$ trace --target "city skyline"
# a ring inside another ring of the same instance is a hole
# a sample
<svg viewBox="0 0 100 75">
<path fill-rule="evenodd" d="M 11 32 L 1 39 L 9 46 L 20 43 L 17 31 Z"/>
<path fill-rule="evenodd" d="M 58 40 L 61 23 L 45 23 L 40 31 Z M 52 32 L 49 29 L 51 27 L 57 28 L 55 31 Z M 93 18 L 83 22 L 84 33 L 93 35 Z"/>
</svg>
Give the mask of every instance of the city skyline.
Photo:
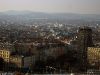
<svg viewBox="0 0 100 75">
<path fill-rule="evenodd" d="M 4 11 L 13 10 L 22 11 L 26 10 L 40 12 L 55 13 L 73 13 L 88 14 L 100 14 L 100 9 L 98 8 L 100 4 L 100 0 L 75 0 L 77 1 L 69 0 L 0 0 L 0 6 L 1 4 L 0 11 L 0 12 Z"/>
</svg>

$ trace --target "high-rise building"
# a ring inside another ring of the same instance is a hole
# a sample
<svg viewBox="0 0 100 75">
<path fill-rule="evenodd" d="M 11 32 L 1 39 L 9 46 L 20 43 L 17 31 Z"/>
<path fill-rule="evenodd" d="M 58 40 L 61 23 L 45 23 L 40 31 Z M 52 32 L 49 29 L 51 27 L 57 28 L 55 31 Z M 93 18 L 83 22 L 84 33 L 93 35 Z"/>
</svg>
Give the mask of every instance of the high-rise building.
<svg viewBox="0 0 100 75">
<path fill-rule="evenodd" d="M 81 27 L 83 28 L 79 28 L 78 35 L 77 34 L 77 39 L 78 43 L 77 41 L 78 45 L 78 57 L 80 62 L 80 66 L 81 66 L 85 68 L 86 68 L 88 62 L 87 59 L 87 48 L 93 46 L 92 35 L 92 29 L 88 27 Z"/>
<path fill-rule="evenodd" d="M 85 48 L 93 46 L 92 35 L 92 29 L 88 27 L 81 27 L 83 28 L 79 28 L 78 34 L 77 38 L 78 36 L 78 43 L 80 44 L 78 44 L 81 49 L 85 49 Z"/>
</svg>

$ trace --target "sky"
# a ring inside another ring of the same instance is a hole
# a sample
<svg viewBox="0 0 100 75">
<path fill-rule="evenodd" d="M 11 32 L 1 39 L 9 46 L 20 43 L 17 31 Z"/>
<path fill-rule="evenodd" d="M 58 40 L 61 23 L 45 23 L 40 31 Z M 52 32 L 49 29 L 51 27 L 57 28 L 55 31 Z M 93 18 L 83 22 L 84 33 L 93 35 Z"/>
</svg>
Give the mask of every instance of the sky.
<svg viewBox="0 0 100 75">
<path fill-rule="evenodd" d="M 27 10 L 38 12 L 42 12 L 55 13 L 73 13 L 88 14 L 100 14 L 100 0 L 0 0 L 0 11 L 16 10 L 20 11 Z"/>
</svg>

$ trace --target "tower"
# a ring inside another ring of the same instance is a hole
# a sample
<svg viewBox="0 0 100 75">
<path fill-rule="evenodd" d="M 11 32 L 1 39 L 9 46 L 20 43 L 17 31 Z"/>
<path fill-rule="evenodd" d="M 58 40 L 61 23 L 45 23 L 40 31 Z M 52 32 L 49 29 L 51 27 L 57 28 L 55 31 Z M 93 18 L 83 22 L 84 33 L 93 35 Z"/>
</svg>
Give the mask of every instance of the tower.
<svg viewBox="0 0 100 75">
<path fill-rule="evenodd" d="M 84 68 L 86 71 L 88 62 L 87 57 L 87 48 L 93 46 L 92 35 L 92 29 L 88 27 L 81 27 L 83 28 L 79 28 L 78 35 L 77 36 L 78 50 L 78 57 L 80 62 L 80 66 Z"/>
</svg>

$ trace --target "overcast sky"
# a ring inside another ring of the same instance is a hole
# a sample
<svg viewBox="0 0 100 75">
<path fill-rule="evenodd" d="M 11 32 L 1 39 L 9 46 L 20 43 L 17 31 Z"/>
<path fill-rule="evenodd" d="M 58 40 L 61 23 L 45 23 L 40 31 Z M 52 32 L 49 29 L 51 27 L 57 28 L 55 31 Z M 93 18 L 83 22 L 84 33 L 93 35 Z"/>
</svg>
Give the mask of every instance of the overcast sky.
<svg viewBox="0 0 100 75">
<path fill-rule="evenodd" d="M 89 14 L 100 14 L 100 0 L 0 0 L 0 11 L 15 10 L 30 10 L 38 12 L 38 11 L 41 12 L 47 12 L 54 13 L 52 12 L 56 13 L 55 12 L 61 13 L 59 12 L 68 13 L 74 13 Z"/>
</svg>

